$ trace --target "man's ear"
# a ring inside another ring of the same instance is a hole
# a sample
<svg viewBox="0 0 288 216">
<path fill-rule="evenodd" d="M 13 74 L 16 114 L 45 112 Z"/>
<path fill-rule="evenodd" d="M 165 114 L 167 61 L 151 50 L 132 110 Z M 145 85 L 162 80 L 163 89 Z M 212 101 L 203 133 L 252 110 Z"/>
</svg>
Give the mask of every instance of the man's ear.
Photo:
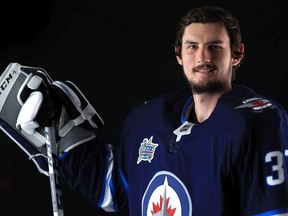
<svg viewBox="0 0 288 216">
<path fill-rule="evenodd" d="M 236 56 L 238 57 L 234 57 L 232 62 L 233 66 L 237 66 L 241 61 L 243 59 L 244 51 L 244 45 L 245 44 L 241 43 L 238 48 L 237 50 L 239 54 L 240 52 L 240 54 Z"/>
<path fill-rule="evenodd" d="M 182 65 L 182 60 L 180 50 L 178 46 L 175 46 L 175 50 L 174 48 L 175 52 L 175 55 L 177 60 L 180 65 Z"/>
</svg>

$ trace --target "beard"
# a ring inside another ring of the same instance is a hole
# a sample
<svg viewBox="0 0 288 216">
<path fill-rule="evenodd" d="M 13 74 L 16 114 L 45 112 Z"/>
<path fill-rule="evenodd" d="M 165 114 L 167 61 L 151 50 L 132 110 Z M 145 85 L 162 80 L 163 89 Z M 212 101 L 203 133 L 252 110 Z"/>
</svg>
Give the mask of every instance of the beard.
<svg viewBox="0 0 288 216">
<path fill-rule="evenodd" d="M 201 94 L 205 93 L 212 94 L 222 92 L 226 89 L 227 83 L 223 81 L 219 80 L 216 80 L 210 81 L 204 84 L 198 83 L 191 81 L 189 81 L 187 80 L 189 84 L 192 91 L 192 93 L 197 94 Z"/>
<path fill-rule="evenodd" d="M 203 83 L 199 82 L 199 83 L 192 80 L 189 80 L 185 74 L 184 69 L 183 70 L 183 74 L 192 91 L 193 94 L 205 94 L 203 93 L 210 94 L 221 93 L 225 91 L 227 88 L 227 80 L 208 80 L 208 81 Z M 217 67 L 215 66 L 217 65 L 205 63 L 207 64 L 198 65 L 198 66 L 193 68 L 193 72 L 195 72 L 199 69 L 206 68 L 213 70 L 217 70 Z"/>
</svg>

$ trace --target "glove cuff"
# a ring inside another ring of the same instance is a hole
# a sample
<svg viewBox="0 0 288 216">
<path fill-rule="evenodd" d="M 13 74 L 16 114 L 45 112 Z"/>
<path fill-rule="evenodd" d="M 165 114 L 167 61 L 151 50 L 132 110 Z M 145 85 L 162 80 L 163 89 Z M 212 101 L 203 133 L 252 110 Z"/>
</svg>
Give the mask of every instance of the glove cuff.
<svg viewBox="0 0 288 216">
<path fill-rule="evenodd" d="M 61 138 L 57 144 L 58 146 L 58 156 L 65 152 L 67 152 L 76 147 L 80 145 L 96 138 L 96 134 L 94 132 L 81 127 L 73 127 L 65 136 Z"/>
</svg>

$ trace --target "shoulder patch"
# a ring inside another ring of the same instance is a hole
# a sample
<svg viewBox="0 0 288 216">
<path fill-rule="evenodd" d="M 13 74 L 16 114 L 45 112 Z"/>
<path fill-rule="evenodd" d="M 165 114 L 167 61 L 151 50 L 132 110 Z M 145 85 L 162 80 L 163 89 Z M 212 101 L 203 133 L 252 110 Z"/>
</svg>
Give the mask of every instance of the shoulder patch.
<svg viewBox="0 0 288 216">
<path fill-rule="evenodd" d="M 244 108 L 249 108 L 253 110 L 254 111 L 260 111 L 266 108 L 271 107 L 274 105 L 267 99 L 265 99 L 257 97 L 252 97 L 254 98 L 249 98 L 243 101 L 242 100 L 242 104 L 236 107 L 235 108 L 235 109 Z"/>
</svg>

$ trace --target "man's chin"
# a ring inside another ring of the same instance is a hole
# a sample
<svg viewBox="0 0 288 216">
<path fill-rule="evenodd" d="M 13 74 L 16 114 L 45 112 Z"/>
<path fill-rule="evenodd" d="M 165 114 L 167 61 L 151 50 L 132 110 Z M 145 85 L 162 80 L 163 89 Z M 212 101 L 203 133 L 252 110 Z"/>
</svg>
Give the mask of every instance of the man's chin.
<svg viewBox="0 0 288 216">
<path fill-rule="evenodd" d="M 203 84 L 196 84 L 190 83 L 190 86 L 192 90 L 193 94 L 212 94 L 216 93 L 223 92 L 225 88 L 225 84 L 224 86 L 223 83 L 219 82 L 213 82 L 215 83 Z"/>
</svg>

